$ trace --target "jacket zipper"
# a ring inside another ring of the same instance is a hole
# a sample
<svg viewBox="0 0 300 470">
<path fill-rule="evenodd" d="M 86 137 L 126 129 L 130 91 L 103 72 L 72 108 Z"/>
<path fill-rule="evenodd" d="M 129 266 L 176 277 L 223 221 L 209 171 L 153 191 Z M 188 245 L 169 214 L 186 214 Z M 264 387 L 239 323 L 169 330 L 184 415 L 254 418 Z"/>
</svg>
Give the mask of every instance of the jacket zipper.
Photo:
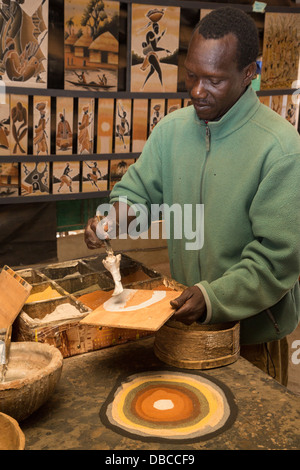
<svg viewBox="0 0 300 470">
<path fill-rule="evenodd" d="M 202 173 L 201 175 L 200 188 L 200 202 L 202 205 L 203 201 L 203 187 L 204 175 L 207 162 L 208 155 L 210 150 L 210 139 L 211 135 L 209 126 L 207 121 L 205 121 L 206 126 L 205 133 L 205 137 L 206 153 L 205 160 Z"/>
</svg>

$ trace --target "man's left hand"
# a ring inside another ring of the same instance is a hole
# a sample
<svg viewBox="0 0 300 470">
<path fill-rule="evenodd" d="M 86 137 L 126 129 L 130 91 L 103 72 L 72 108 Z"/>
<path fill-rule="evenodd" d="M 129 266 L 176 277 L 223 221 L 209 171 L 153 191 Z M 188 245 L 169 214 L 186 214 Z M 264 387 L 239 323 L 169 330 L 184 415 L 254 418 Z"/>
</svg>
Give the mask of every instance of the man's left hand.
<svg viewBox="0 0 300 470">
<path fill-rule="evenodd" d="M 185 324 L 189 325 L 196 321 L 201 319 L 205 315 L 206 311 L 206 305 L 204 297 L 201 290 L 198 286 L 192 286 L 183 291 L 183 293 L 179 297 L 175 299 L 170 302 L 171 306 L 175 309 L 174 316 L 173 318 Z"/>
</svg>

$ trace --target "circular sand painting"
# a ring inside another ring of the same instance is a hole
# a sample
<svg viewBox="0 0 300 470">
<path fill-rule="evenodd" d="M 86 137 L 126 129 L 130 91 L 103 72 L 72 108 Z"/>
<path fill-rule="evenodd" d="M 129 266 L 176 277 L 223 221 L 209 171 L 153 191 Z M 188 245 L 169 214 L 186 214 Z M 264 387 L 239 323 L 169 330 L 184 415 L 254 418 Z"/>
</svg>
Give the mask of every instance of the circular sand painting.
<svg viewBox="0 0 300 470">
<path fill-rule="evenodd" d="M 195 372 L 191 373 L 179 372 L 171 370 L 158 370 L 140 373 L 119 379 L 117 384 L 100 410 L 100 418 L 105 425 L 116 432 L 132 438 L 137 439 L 161 442 L 162 441 L 185 442 L 205 440 L 217 435 L 230 427 L 236 418 L 237 410 L 233 396 L 228 388 L 222 383 L 202 374 Z"/>
</svg>

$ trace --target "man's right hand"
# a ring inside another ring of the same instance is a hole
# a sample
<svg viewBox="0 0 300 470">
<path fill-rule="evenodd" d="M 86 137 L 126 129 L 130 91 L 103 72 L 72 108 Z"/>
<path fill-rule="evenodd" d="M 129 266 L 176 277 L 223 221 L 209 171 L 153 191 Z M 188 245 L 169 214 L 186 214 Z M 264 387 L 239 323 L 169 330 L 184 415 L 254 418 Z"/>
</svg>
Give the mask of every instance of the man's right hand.
<svg viewBox="0 0 300 470">
<path fill-rule="evenodd" d="M 86 244 L 89 249 L 95 249 L 100 248 L 103 246 L 104 242 L 103 240 L 99 239 L 97 235 L 96 234 L 96 229 L 99 222 L 99 220 L 96 216 L 90 219 L 89 218 L 84 234 L 84 240 Z"/>
</svg>

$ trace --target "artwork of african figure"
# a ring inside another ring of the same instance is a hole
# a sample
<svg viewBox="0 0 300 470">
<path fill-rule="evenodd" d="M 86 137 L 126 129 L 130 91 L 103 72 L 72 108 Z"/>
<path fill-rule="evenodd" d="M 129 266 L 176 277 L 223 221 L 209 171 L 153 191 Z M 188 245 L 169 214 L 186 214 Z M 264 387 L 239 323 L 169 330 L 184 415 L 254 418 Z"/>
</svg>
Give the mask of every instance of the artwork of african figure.
<svg viewBox="0 0 300 470">
<path fill-rule="evenodd" d="M 118 80 L 119 28 L 119 10 L 120 6 L 119 2 L 98 0 L 65 0 L 65 89 L 77 90 L 104 91 L 116 91 Z"/>
<path fill-rule="evenodd" d="M 90 98 L 79 98 L 78 103 L 78 153 L 83 154 L 88 154 L 93 153 L 94 127 L 94 99 Z"/>
<path fill-rule="evenodd" d="M 0 7 L 0 75 L 5 84 L 11 86 L 27 86 L 31 86 L 43 88 L 47 88 L 47 67 L 48 45 L 48 0 L 2 0 Z"/>
<path fill-rule="evenodd" d="M 33 100 L 34 106 L 34 127 L 33 150 L 33 155 L 46 155 L 50 154 L 50 145 L 51 129 L 50 125 L 51 107 L 51 97 L 34 96 Z"/>
<path fill-rule="evenodd" d="M 132 6 L 132 40 L 131 63 L 131 91 L 173 92 L 177 92 L 177 68 L 179 37 L 180 7 L 162 7 L 134 4 Z"/>
<path fill-rule="evenodd" d="M 178 370 L 167 370 L 153 370 L 142 372 L 129 376 L 120 377 L 100 411 L 100 418 L 104 425 L 115 432 L 130 438 L 144 441 L 176 444 L 202 441 L 213 437 L 229 429 L 233 424 L 237 415 L 237 408 L 232 393 L 224 384 L 209 376 L 198 372 L 189 373 Z"/>
<path fill-rule="evenodd" d="M 152 99 L 150 102 L 150 112 L 149 129 L 149 133 L 151 133 L 157 124 L 162 118 L 165 114 L 165 100 L 163 99 Z"/>
<path fill-rule="evenodd" d="M 130 125 L 131 121 L 131 107 L 132 103 L 130 99 L 123 100 L 116 100 L 116 113 L 115 136 L 116 136 L 115 141 L 115 153 L 124 152 L 130 152 L 130 145 L 131 129 Z"/>
<path fill-rule="evenodd" d="M 264 27 L 264 38 L 262 62 L 261 81 L 261 90 L 274 89 L 297 88 L 292 83 L 299 79 L 300 67 L 299 68 L 300 50 L 300 14 L 284 13 L 279 14 L 271 13 L 266 13 Z"/>
<path fill-rule="evenodd" d="M 21 196 L 31 196 L 45 194 L 49 194 L 49 166 L 48 162 L 32 163 L 34 162 L 27 162 L 25 163 L 21 163 Z"/>
<path fill-rule="evenodd" d="M 80 162 L 53 162 L 53 174 L 52 178 L 53 186 L 53 194 L 79 192 L 80 178 Z"/>
<path fill-rule="evenodd" d="M 0 155 L 9 155 L 10 153 L 10 99 L 10 95 L 4 94 L 0 96 L 2 98 L 0 106 Z"/>
<path fill-rule="evenodd" d="M 106 191 L 108 183 L 108 161 L 84 161 L 82 171 L 82 192 L 102 191 Z"/>
<path fill-rule="evenodd" d="M 63 97 L 56 97 L 56 114 L 57 118 L 56 120 L 57 124 L 56 135 L 56 154 L 73 154 L 73 98 Z"/>
<path fill-rule="evenodd" d="M 28 96 L 18 95 L 11 95 L 10 103 L 11 109 L 10 123 L 11 129 L 11 134 L 10 145 L 11 153 L 17 155 L 27 154 L 28 150 L 27 146 L 28 144 Z"/>
</svg>

